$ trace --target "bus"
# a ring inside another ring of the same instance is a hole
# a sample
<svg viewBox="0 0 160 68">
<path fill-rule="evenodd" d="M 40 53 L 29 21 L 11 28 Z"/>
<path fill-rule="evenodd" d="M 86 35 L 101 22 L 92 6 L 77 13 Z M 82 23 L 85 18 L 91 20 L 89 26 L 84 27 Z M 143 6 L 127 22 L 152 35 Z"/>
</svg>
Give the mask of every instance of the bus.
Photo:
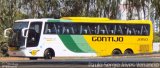
<svg viewBox="0 0 160 68">
<path fill-rule="evenodd" d="M 106 19 L 102 18 L 98 18 L 96 19 L 87 17 L 87 18 L 78 17 L 82 19 L 80 19 L 73 17 L 63 17 L 59 19 L 44 18 L 40 19 L 27 19 L 19 20 L 15 21 L 15 22 L 12 28 L 5 29 L 4 32 L 4 36 L 9 39 L 8 46 L 9 44 L 9 55 L 12 56 L 29 57 L 31 60 L 39 58 L 52 59 L 52 57 L 94 57 L 98 56 L 99 57 L 103 57 L 113 55 L 119 55 L 123 54 L 128 55 L 132 54 L 145 53 L 152 53 L 153 32 L 152 22 L 148 20 L 111 20 L 107 18 Z"/>
</svg>

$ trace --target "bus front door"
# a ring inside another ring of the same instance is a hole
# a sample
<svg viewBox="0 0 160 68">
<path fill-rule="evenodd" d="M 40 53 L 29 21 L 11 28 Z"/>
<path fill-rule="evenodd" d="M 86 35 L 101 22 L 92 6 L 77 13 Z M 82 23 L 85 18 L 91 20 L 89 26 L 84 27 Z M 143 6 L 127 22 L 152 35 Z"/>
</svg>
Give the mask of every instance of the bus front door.
<svg viewBox="0 0 160 68">
<path fill-rule="evenodd" d="M 38 46 L 38 45 L 40 38 L 41 30 L 42 26 L 42 22 L 31 22 L 28 33 L 27 43 L 26 47 L 34 47 Z"/>
</svg>

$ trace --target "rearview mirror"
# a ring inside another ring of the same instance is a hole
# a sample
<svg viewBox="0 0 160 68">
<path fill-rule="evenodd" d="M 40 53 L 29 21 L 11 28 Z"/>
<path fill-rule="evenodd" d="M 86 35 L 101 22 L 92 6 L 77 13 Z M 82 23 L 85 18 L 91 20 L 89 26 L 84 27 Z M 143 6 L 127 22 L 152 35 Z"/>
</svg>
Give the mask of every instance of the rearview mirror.
<svg viewBox="0 0 160 68">
<path fill-rule="evenodd" d="M 23 28 L 22 31 L 22 33 L 21 33 L 23 37 L 28 37 L 27 34 L 28 30 L 30 29 L 26 28 Z"/>
<path fill-rule="evenodd" d="M 12 28 L 8 28 L 4 30 L 4 37 L 7 38 L 8 38 L 10 33 L 13 31 Z"/>
</svg>

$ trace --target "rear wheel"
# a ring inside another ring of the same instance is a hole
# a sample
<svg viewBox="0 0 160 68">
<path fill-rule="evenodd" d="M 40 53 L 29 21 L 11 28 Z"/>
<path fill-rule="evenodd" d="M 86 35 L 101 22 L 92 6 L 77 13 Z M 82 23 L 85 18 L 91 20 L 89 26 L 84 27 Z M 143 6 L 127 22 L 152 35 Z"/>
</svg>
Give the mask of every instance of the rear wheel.
<svg viewBox="0 0 160 68">
<path fill-rule="evenodd" d="M 116 49 L 117 50 L 113 50 L 112 54 L 113 56 L 120 55 L 122 54 L 120 50 Z"/>
<path fill-rule="evenodd" d="M 133 55 L 133 51 L 129 49 L 130 50 L 125 50 L 124 54 L 127 55 Z"/>
<path fill-rule="evenodd" d="M 52 51 L 48 49 L 46 51 L 45 49 L 44 55 L 44 59 L 52 59 Z"/>
</svg>

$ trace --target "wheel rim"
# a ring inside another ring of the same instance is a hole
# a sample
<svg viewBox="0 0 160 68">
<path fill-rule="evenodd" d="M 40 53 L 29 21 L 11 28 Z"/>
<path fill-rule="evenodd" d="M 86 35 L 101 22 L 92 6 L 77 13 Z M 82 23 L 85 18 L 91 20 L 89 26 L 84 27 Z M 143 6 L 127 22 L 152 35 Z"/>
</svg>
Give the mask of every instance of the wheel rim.
<svg viewBox="0 0 160 68">
<path fill-rule="evenodd" d="M 52 56 L 50 52 L 47 53 L 47 58 L 50 59 L 52 58 Z"/>
<path fill-rule="evenodd" d="M 52 55 L 48 49 L 45 56 L 45 59 L 52 59 Z"/>
</svg>

